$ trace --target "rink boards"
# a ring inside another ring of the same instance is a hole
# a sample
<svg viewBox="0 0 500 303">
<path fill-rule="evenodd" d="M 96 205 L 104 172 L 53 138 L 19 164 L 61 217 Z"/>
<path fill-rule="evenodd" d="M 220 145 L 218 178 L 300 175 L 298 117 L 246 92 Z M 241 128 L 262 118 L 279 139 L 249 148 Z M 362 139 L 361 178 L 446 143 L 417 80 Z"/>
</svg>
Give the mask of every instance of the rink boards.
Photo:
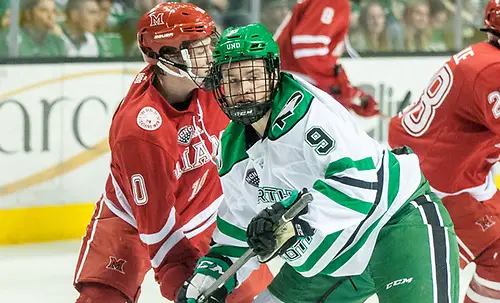
<svg viewBox="0 0 500 303">
<path fill-rule="evenodd" d="M 109 148 L 107 142 L 108 129 L 114 110 L 126 93 L 137 72 L 145 66 L 142 62 L 130 63 L 79 63 L 0 65 L 0 245 L 5 244 L 48 241 L 82 237 L 93 210 L 93 204 L 102 192 L 109 165 Z M 433 74 L 446 59 L 445 57 L 389 57 L 385 58 L 343 59 L 343 63 L 351 81 L 373 94 L 380 104 L 381 111 L 388 116 L 394 115 L 397 111 L 401 101 L 409 90 L 412 94 L 412 101 L 416 99 Z M 388 120 L 377 118 L 359 119 L 369 134 L 381 142 L 386 142 Z"/>
</svg>

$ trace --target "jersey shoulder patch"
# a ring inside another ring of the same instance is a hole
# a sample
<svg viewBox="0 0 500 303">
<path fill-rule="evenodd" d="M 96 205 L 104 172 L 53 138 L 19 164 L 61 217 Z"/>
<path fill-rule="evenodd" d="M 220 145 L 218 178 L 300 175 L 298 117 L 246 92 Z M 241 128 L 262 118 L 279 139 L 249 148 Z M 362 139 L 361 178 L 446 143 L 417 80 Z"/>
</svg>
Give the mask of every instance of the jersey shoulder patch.
<svg viewBox="0 0 500 303">
<path fill-rule="evenodd" d="M 231 122 L 228 127 L 224 131 L 221 138 L 220 149 L 217 156 L 217 166 L 221 177 L 229 172 L 235 164 L 249 157 L 247 153 L 246 154 L 245 126 L 237 123 Z"/>
<path fill-rule="evenodd" d="M 306 116 L 312 102 L 313 96 L 310 92 L 303 88 L 291 75 L 284 73 L 283 76 L 282 85 L 276 97 L 272 108 L 271 119 L 272 123 L 269 130 L 268 136 L 270 140 L 276 140 L 287 133 L 301 120 Z"/>
</svg>

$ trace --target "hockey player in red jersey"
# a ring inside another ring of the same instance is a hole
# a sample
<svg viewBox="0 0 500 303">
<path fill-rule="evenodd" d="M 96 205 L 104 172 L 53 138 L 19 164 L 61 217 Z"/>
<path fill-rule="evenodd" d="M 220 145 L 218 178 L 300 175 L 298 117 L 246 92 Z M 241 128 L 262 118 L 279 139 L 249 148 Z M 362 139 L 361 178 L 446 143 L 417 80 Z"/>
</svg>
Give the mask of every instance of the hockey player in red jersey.
<svg viewBox="0 0 500 303">
<path fill-rule="evenodd" d="M 459 241 L 461 263 L 462 267 L 473 261 L 478 266 L 467 291 L 465 302 L 500 302 L 500 194 L 494 183 L 492 167 L 500 158 L 500 1 L 490 0 L 485 11 L 485 26 L 482 30 L 488 33 L 488 42 L 483 42 L 472 45 L 453 56 L 434 76 L 418 102 L 408 107 L 391 120 L 389 132 L 389 144 L 393 147 L 408 145 L 419 157 L 421 166 L 424 174 L 437 194 L 441 197 L 454 222 Z"/>
<path fill-rule="evenodd" d="M 344 41 L 347 35 L 349 27 L 351 8 L 349 0 L 299 0 L 290 15 L 286 17 L 275 33 L 275 39 L 279 45 L 282 69 L 297 75 L 330 94 L 346 107 L 351 109 L 360 116 L 373 116 L 379 114 L 376 103 L 372 96 L 367 94 L 358 88 L 351 85 L 343 68 L 337 61 L 344 51 Z"/>
<path fill-rule="evenodd" d="M 140 293 L 140 287 L 147 271 L 153 268 L 163 296 L 172 301 L 182 284 L 192 273 L 199 257 L 207 254 L 222 193 L 214 160 L 221 133 L 229 121 L 213 99 L 212 93 L 199 89 L 211 59 L 211 49 L 215 45 L 217 36 L 213 20 L 201 9 L 191 4 L 163 3 L 152 9 L 140 19 L 138 29 L 138 42 L 148 66 L 138 73 L 127 94 L 114 115 L 109 136 L 111 155 L 110 171 L 102 198 L 98 201 L 83 241 L 75 273 L 74 285 L 80 293 L 77 303 L 113 303 L 136 302 Z M 229 302 L 252 302 L 254 296 L 266 287 L 272 276 L 266 266 L 249 283 L 245 284 L 230 298 Z"/>
</svg>

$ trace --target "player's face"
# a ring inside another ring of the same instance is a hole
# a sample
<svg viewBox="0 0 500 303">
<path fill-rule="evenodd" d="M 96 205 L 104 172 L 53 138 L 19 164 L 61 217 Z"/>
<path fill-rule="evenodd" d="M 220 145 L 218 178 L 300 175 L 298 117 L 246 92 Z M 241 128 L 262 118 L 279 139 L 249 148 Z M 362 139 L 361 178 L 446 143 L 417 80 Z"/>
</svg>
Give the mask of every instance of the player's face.
<svg viewBox="0 0 500 303">
<path fill-rule="evenodd" d="M 268 71 L 267 73 L 264 60 L 260 59 L 258 60 L 251 60 L 239 61 L 222 65 L 221 69 L 224 92 L 230 106 L 231 105 L 246 102 L 265 102 L 269 97 L 269 91 Z"/>
<path fill-rule="evenodd" d="M 200 40 L 195 41 L 190 44 L 188 49 L 192 67 L 193 73 L 200 77 L 206 77 L 209 71 L 210 63 L 212 60 L 212 52 L 217 41 L 215 36 L 211 36 Z"/>
</svg>

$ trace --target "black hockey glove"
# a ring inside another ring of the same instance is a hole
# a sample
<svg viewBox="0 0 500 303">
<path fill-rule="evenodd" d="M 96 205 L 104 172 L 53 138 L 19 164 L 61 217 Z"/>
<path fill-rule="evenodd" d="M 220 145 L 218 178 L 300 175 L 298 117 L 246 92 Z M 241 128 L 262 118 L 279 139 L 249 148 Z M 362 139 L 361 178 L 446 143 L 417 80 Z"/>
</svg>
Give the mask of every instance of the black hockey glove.
<svg viewBox="0 0 500 303">
<path fill-rule="evenodd" d="M 256 216 L 252 219 L 247 228 L 247 243 L 260 258 L 261 262 L 266 262 L 271 259 L 277 254 L 281 255 L 301 238 L 313 235 L 314 231 L 308 223 L 299 217 L 307 213 L 308 207 L 304 208 L 299 215 L 289 222 L 282 228 L 278 230 L 278 221 L 287 210 L 287 208 L 302 196 L 295 190 L 288 198 L 283 201 L 274 204 L 264 209 Z"/>
</svg>

